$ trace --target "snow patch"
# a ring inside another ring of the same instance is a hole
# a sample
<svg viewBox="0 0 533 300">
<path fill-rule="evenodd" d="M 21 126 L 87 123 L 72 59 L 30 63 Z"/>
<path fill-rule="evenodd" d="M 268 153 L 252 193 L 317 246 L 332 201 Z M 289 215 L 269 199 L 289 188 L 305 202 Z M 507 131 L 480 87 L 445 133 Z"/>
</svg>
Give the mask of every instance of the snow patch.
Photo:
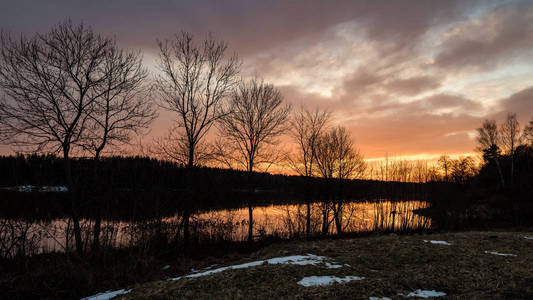
<svg viewBox="0 0 533 300">
<path fill-rule="evenodd" d="M 170 265 L 166 265 L 162 267 L 161 270 L 166 270 L 170 268 Z"/>
<path fill-rule="evenodd" d="M 524 236 L 524 239 L 531 240 L 533 240 L 533 237 L 528 236 Z"/>
<path fill-rule="evenodd" d="M 518 256 L 514 254 L 510 254 L 500 253 L 496 251 L 485 251 L 485 253 L 494 255 L 503 256 Z"/>
<path fill-rule="evenodd" d="M 422 240 L 427 243 L 428 243 L 428 242 L 432 244 L 445 245 L 454 245 L 451 243 L 446 241 L 436 240 Z"/>
<path fill-rule="evenodd" d="M 128 290 L 120 289 L 122 290 L 112 291 L 108 291 L 84 298 L 80 299 L 83 300 L 105 300 L 113 298 L 119 295 L 121 295 L 129 293 L 131 290 L 132 289 Z"/>
<path fill-rule="evenodd" d="M 398 296 L 405 297 L 405 298 L 412 297 L 418 297 L 422 298 L 437 297 L 446 296 L 446 293 L 442 292 L 438 292 L 434 290 L 423 290 L 419 289 L 406 295 L 399 293 Z"/>
<path fill-rule="evenodd" d="M 270 264 L 284 264 L 305 265 L 315 265 L 320 263 L 326 259 L 327 258 L 323 256 L 319 256 L 311 254 L 307 254 L 305 255 L 298 255 L 285 257 L 273 258 L 266 261 Z"/>
<path fill-rule="evenodd" d="M 336 264 L 332 264 L 328 262 L 325 262 L 326 268 L 330 269 L 334 269 L 341 268 L 344 266 L 342 265 Z"/>
<path fill-rule="evenodd" d="M 385 297 L 369 297 L 369 300 L 391 300 L 391 298 Z"/>
<path fill-rule="evenodd" d="M 205 276 L 214 274 L 233 269 L 241 269 L 258 266 L 265 264 L 287 264 L 304 266 L 305 265 L 316 265 L 325 262 L 326 268 L 337 268 L 342 267 L 342 265 L 332 264 L 325 261 L 327 258 L 323 256 L 319 256 L 311 254 L 304 255 L 298 255 L 283 257 L 273 258 L 266 260 L 255 261 L 247 263 L 237 265 L 222 267 L 216 269 L 208 270 L 201 272 L 173 278 L 168 280 L 179 280 L 182 278 L 193 278 Z"/>
<path fill-rule="evenodd" d="M 351 276 L 347 276 L 343 278 L 332 276 L 311 276 L 309 277 L 305 277 L 301 280 L 297 282 L 298 284 L 306 287 L 315 286 L 323 286 L 333 284 L 334 282 L 341 283 L 357 280 L 362 280 L 365 278 L 363 277 Z"/>
</svg>

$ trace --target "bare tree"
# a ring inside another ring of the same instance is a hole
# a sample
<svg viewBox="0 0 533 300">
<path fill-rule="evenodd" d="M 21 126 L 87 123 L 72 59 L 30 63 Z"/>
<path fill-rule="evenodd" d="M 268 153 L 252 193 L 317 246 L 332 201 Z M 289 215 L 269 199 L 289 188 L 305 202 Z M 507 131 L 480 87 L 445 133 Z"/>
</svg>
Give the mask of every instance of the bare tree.
<svg viewBox="0 0 533 300">
<path fill-rule="evenodd" d="M 173 126 L 168 131 L 166 136 L 155 138 L 150 148 L 149 153 L 163 159 L 174 161 L 183 166 L 187 166 L 189 159 L 189 152 L 187 138 L 180 132 L 180 128 Z M 213 155 L 212 146 L 205 141 L 200 141 L 196 144 L 193 159 L 195 165 L 204 165 L 210 161 Z"/>
<path fill-rule="evenodd" d="M 129 52 L 113 47 L 108 50 L 106 57 L 101 67 L 103 72 L 108 75 L 98 88 L 101 92 L 101 96 L 93 103 L 87 124 L 88 130 L 84 134 L 82 147 L 94 155 L 95 160 L 99 160 L 102 151 L 106 148 L 119 146 L 129 143 L 132 137 L 142 133 L 157 116 L 147 87 L 144 83 L 147 76 L 147 71 L 142 65 L 142 60 L 139 53 Z M 101 214 L 98 207 L 94 223 L 92 251 L 98 250 L 101 227 Z"/>
<path fill-rule="evenodd" d="M 532 120 L 529 121 L 529 124 L 524 127 L 523 132 L 522 139 L 526 142 L 531 146 L 533 146 L 533 117 Z"/>
<path fill-rule="evenodd" d="M 300 175 L 306 177 L 307 181 L 307 192 L 309 189 L 309 178 L 315 174 L 315 151 L 318 138 L 322 135 L 330 116 L 329 112 L 325 111 L 321 111 L 317 108 L 311 111 L 302 107 L 297 111 L 296 111 L 291 121 L 291 134 L 298 146 L 297 154 L 289 159 L 292 168 Z M 307 211 L 306 222 L 306 238 L 310 239 L 311 215 L 311 202 L 308 195 L 306 195 L 306 207 Z"/>
<path fill-rule="evenodd" d="M 92 106 L 92 112 L 89 116 L 89 129 L 84 137 L 84 148 L 93 154 L 98 160 L 104 148 L 111 146 L 117 146 L 129 143 L 133 136 L 141 133 L 148 128 L 157 115 L 154 108 L 152 99 L 145 81 L 148 74 L 146 70 L 142 65 L 142 60 L 140 54 L 132 52 L 126 52 L 117 48 L 110 48 L 101 69 L 107 75 L 105 80 L 99 87 L 102 96 L 95 101 Z"/>
<path fill-rule="evenodd" d="M 362 175 L 366 168 L 366 164 L 358 149 L 355 148 L 350 136 L 344 127 L 336 127 L 319 137 L 317 141 L 315 153 L 316 161 L 318 169 L 321 175 L 330 182 L 337 182 L 339 191 L 335 197 L 330 190 L 329 196 L 333 198 L 326 201 L 323 218 L 323 234 L 327 234 L 328 210 L 328 203 L 330 203 L 338 234 L 342 234 L 342 210 L 344 201 L 342 193 L 342 185 L 344 180 L 356 178 Z"/>
<path fill-rule="evenodd" d="M 464 184 L 477 173 L 476 166 L 475 162 L 473 158 L 469 156 L 450 161 L 451 163 L 451 174 L 450 174 L 453 179 L 455 183 Z"/>
<path fill-rule="evenodd" d="M 230 158 L 248 172 L 248 182 L 251 193 L 253 189 L 252 176 L 258 165 L 265 163 L 272 163 L 273 154 L 269 147 L 276 144 L 279 136 L 287 130 L 286 122 L 291 109 L 290 105 L 283 105 L 281 92 L 272 85 L 255 79 L 245 82 L 241 82 L 232 96 L 229 106 L 229 113 L 220 119 L 219 126 L 219 132 L 225 142 L 225 146 L 218 149 L 224 150 L 219 154 L 224 160 Z M 248 240 L 253 241 L 253 204 L 250 199 L 248 203 L 249 217 L 249 225 Z"/>
<path fill-rule="evenodd" d="M 224 101 L 235 86 L 240 65 L 236 56 L 226 57 L 227 44 L 222 41 L 217 41 L 210 35 L 200 44 L 195 43 L 192 35 L 186 32 L 180 32 L 173 40 L 159 41 L 158 45 L 160 50 L 159 66 L 163 74 L 157 77 L 155 86 L 161 97 L 161 105 L 165 108 L 176 113 L 176 124 L 183 138 L 183 142 L 187 152 L 187 166 L 192 168 L 195 164 L 195 153 L 197 146 L 217 120 L 221 119 L 227 112 L 224 108 Z"/>
<path fill-rule="evenodd" d="M 62 152 L 65 163 L 65 173 L 68 186 L 72 196 L 72 213 L 77 251 L 81 255 L 83 251 L 75 187 L 71 171 L 70 154 L 74 147 L 85 142 L 87 126 L 97 102 L 112 88 L 103 88 L 108 80 L 109 76 L 104 67 L 110 53 L 115 46 L 115 41 L 93 33 L 92 29 L 82 24 L 74 26 L 70 20 L 53 27 L 47 34 L 35 34 L 31 39 L 23 36 L 18 39 L 14 39 L 7 35 L 2 35 L 0 55 L 0 85 L 7 96 L 0 104 L 0 119 L 3 140 L 24 147 L 38 151 L 55 152 Z"/>
<path fill-rule="evenodd" d="M 296 158 L 292 159 L 292 164 L 291 166 L 296 172 L 302 176 L 310 177 L 314 175 L 315 154 L 316 142 L 323 132 L 328 122 L 330 115 L 330 113 L 326 111 L 320 111 L 318 108 L 312 111 L 301 107 L 300 110 L 296 111 L 291 121 L 291 135 L 298 145 L 298 153 Z"/>
<path fill-rule="evenodd" d="M 490 162 L 494 161 L 498 172 L 500 177 L 501 186 L 504 187 L 505 183 L 499 160 L 500 152 L 500 148 L 499 144 L 501 139 L 497 124 L 494 120 L 485 120 L 480 128 L 477 129 L 478 134 L 477 138 L 478 144 L 477 150 L 483 153 L 483 157 L 485 161 Z"/>
<path fill-rule="evenodd" d="M 512 186 L 514 179 L 514 159 L 516 147 L 521 143 L 522 136 L 521 135 L 521 129 L 515 113 L 508 113 L 506 118 L 500 129 L 501 140 L 505 151 L 510 157 L 511 161 L 510 172 L 510 183 Z"/>
<path fill-rule="evenodd" d="M 445 182 L 448 182 L 449 180 L 448 176 L 451 165 L 451 160 L 449 156 L 447 155 L 443 155 L 439 158 L 438 163 L 443 171 L 444 171 L 444 176 Z"/>
<path fill-rule="evenodd" d="M 163 74 L 156 78 L 155 87 L 159 93 L 161 100 L 160 104 L 163 108 L 176 113 L 176 123 L 177 133 L 180 137 L 178 150 L 186 157 L 186 165 L 190 172 L 198 162 L 197 157 L 198 148 L 203 139 L 215 123 L 228 113 L 224 110 L 224 101 L 235 86 L 240 65 L 236 55 L 226 56 L 227 46 L 225 42 L 216 40 L 210 35 L 200 43 L 195 42 L 192 35 L 186 32 L 180 32 L 172 40 L 158 41 L 159 50 L 159 67 Z M 184 216 L 184 248 L 186 252 L 189 237 L 190 199 L 189 203 L 185 203 Z M 190 197 L 194 197 L 192 191 Z"/>
</svg>

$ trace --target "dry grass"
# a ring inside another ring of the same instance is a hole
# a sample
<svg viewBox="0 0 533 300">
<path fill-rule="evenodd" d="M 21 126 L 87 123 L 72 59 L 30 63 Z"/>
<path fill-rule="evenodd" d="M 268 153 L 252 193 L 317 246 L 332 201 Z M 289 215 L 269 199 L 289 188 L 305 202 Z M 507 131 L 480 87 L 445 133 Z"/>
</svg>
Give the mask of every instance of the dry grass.
<svg viewBox="0 0 533 300">
<path fill-rule="evenodd" d="M 280 298 L 301 299 L 315 298 L 336 299 L 367 299 L 371 296 L 398 298 L 397 293 L 407 294 L 417 289 L 444 291 L 448 296 L 438 299 L 533 299 L 533 240 L 527 240 L 523 236 L 533 236 L 532 232 L 466 232 L 445 234 L 398 236 L 394 235 L 342 240 L 326 240 L 310 242 L 293 242 L 271 246 L 238 260 L 224 259 L 224 264 L 229 265 L 276 257 L 309 253 L 326 256 L 339 263 L 352 265 L 337 269 L 328 269 L 324 266 L 266 265 L 238 270 L 231 270 L 204 277 L 174 281 L 162 280 L 132 287 L 131 293 L 123 295 L 123 299 L 276 299 Z M 296 283 L 306 275 L 365 276 L 364 280 L 322 287 L 302 287 Z M 423 242 L 424 239 L 452 241 L 453 246 L 437 245 Z M 516 258 L 485 254 L 486 250 L 517 254 Z"/>
</svg>

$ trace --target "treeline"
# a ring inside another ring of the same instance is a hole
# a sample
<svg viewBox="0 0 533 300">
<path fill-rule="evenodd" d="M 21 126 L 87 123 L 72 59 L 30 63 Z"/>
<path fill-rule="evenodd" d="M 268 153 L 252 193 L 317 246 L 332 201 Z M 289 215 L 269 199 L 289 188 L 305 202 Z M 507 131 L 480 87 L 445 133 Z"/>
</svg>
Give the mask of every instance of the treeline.
<svg viewBox="0 0 533 300">
<path fill-rule="evenodd" d="M 443 194 L 435 194 L 432 203 L 433 217 L 446 228 L 464 228 L 470 226 L 481 228 L 517 226 L 530 226 L 533 218 L 533 119 L 524 127 L 518 122 L 516 114 L 510 112 L 500 124 L 494 120 L 485 120 L 477 130 L 477 145 L 476 149 L 481 155 L 480 163 L 476 164 L 472 158 L 467 157 L 454 160 L 447 156 L 442 156 L 438 162 L 444 181 L 462 183 L 455 185 L 455 189 Z M 449 197 L 453 193 L 461 196 L 455 197 Z"/>
<path fill-rule="evenodd" d="M 192 210 L 197 211 L 244 207 L 250 200 L 254 206 L 274 204 L 302 203 L 310 197 L 315 202 L 322 201 L 328 181 L 321 178 L 312 178 L 310 183 L 303 176 L 292 176 L 263 173 L 254 173 L 254 190 L 250 194 L 248 188 L 249 174 L 244 171 L 220 168 L 197 167 L 193 176 L 186 168 L 177 163 L 142 157 L 106 157 L 99 160 L 85 159 L 76 159 L 72 161 L 73 178 L 79 190 L 79 200 L 84 216 L 92 217 L 96 211 L 103 210 L 109 219 L 137 220 L 168 216 L 179 213 L 192 186 L 197 194 Z M 0 168 L 5 171 L 0 174 L 2 201 L 1 217 L 10 218 L 56 217 L 67 216 L 69 199 L 64 192 L 21 192 L 15 187 L 28 186 L 65 186 L 66 182 L 63 170 L 64 159 L 52 155 L 0 156 Z M 347 179 L 342 182 L 345 186 L 343 197 L 348 201 L 372 201 L 378 199 L 407 200 L 428 198 L 428 189 L 421 184 L 396 182 L 383 182 L 371 180 L 351 180 Z"/>
<path fill-rule="evenodd" d="M 506 212 L 507 216 L 516 224 L 528 222 L 533 216 L 533 118 L 527 125 L 522 127 L 518 121 L 515 113 L 509 113 L 500 125 L 494 120 L 485 120 L 481 127 L 477 129 L 478 135 L 478 145 L 477 149 L 482 154 L 483 160 L 475 186 L 484 201 L 485 205 L 495 207 Z M 485 213 L 490 215 L 491 211 Z"/>
</svg>

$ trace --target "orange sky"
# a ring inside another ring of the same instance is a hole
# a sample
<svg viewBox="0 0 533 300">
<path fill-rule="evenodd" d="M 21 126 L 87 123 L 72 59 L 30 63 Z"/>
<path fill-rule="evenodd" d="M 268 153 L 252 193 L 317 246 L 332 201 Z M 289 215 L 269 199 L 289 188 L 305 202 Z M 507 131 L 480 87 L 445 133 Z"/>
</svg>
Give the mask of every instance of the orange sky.
<svg viewBox="0 0 533 300">
<path fill-rule="evenodd" d="M 431 159 L 441 154 L 461 154 L 473 152 L 475 145 L 475 130 L 486 117 L 501 120 L 508 111 L 517 112 L 522 125 L 533 116 L 533 1 L 289 1 L 88 1 L 84 3 L 57 1 L 5 1 L 0 4 L 0 28 L 17 34 L 44 31 L 68 17 L 77 22 L 82 20 L 104 35 L 115 36 L 122 47 L 143 50 L 145 66 L 155 75 L 156 38 L 169 38 L 179 30 L 188 30 L 201 37 L 208 31 L 225 40 L 243 61 L 243 77 L 257 76 L 275 84 L 282 92 L 286 101 L 296 105 L 327 108 L 333 113 L 334 123 L 348 128 L 365 157 L 371 159 L 387 155 Z M 165 134 L 173 116 L 162 111 L 144 142 Z M 13 149 L 5 144 L 0 150 L 5 155 Z"/>
</svg>

